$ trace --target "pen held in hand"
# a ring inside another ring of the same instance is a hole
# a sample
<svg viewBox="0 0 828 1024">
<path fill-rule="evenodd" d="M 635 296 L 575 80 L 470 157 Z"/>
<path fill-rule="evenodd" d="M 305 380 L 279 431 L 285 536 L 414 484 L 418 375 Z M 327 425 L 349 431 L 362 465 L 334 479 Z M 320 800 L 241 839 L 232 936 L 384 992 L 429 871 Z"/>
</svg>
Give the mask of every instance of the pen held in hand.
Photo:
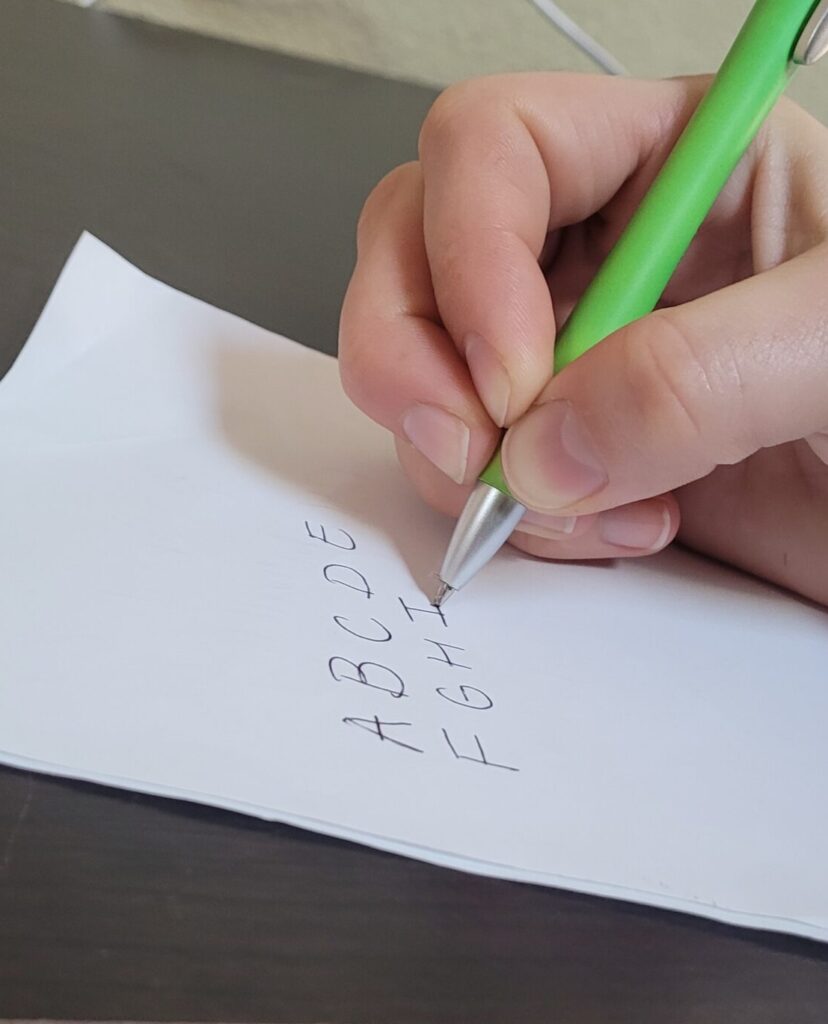
<svg viewBox="0 0 828 1024">
<path fill-rule="evenodd" d="M 828 0 L 757 0 L 710 87 L 629 224 L 572 313 L 556 341 L 554 367 L 556 373 L 617 330 L 652 311 L 712 205 L 798 66 L 812 64 L 828 51 Z M 479 479 L 457 523 L 438 575 L 439 587 L 432 599 L 437 606 L 472 579 L 506 542 L 526 510 L 508 491 L 499 448 Z"/>
</svg>

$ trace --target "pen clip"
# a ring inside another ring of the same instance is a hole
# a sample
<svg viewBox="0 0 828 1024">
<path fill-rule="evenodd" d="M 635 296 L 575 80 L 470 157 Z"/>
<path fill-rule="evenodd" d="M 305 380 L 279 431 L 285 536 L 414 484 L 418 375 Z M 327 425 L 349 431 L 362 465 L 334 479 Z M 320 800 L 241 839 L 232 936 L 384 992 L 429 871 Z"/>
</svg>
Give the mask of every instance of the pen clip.
<svg viewBox="0 0 828 1024">
<path fill-rule="evenodd" d="M 813 64 L 828 52 L 828 0 L 821 0 L 812 13 L 796 43 L 793 53 L 793 62 L 799 65 L 809 65 Z"/>
</svg>

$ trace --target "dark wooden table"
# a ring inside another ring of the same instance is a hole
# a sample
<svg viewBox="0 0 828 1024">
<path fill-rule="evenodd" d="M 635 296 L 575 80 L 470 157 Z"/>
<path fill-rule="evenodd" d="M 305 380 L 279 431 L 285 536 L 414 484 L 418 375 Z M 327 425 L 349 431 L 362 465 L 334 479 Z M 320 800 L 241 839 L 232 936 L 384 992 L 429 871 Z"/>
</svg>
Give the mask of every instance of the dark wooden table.
<svg viewBox="0 0 828 1024">
<path fill-rule="evenodd" d="M 564 1024 L 824 1024 L 828 1019 L 828 949 L 817 944 L 723 927 L 692 918 L 558 892 L 471 877 L 227 813 L 0 769 L 0 1017 L 406 1024 L 560 1022 Z M 334 351 L 338 308 L 352 260 L 354 222 L 365 193 L 385 170 L 414 154 L 418 125 L 434 96 L 424 89 L 195 37 L 45 0 L 0 0 L 0 373 L 19 351 L 79 231 L 89 229 L 154 274 L 191 293 L 306 343 Z"/>
</svg>

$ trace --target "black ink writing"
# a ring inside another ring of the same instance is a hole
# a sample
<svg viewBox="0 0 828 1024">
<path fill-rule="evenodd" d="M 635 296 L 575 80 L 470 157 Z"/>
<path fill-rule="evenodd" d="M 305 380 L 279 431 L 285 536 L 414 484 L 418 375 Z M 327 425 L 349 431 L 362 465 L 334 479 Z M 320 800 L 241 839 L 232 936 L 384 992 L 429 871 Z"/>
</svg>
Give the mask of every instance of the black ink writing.
<svg viewBox="0 0 828 1024">
<path fill-rule="evenodd" d="M 404 681 L 397 673 L 388 667 L 375 662 L 365 661 L 357 663 L 341 657 L 332 657 L 328 663 L 329 671 L 333 679 L 338 682 L 345 680 L 355 682 L 386 693 L 395 698 L 406 696 Z M 384 686 L 377 682 L 371 682 L 378 676 L 389 684 Z M 342 668 L 349 667 L 355 674 L 347 674 Z M 374 670 L 370 672 L 371 679 L 369 679 L 369 670 Z"/>
<path fill-rule="evenodd" d="M 464 649 L 458 646 L 439 642 L 431 639 L 425 638 L 425 642 L 433 645 L 440 650 L 442 657 L 432 655 L 428 656 L 427 660 L 431 660 L 446 664 L 450 667 L 454 667 L 466 669 L 472 668 L 458 661 L 454 661 L 448 651 L 451 650 L 464 653 Z"/>
<path fill-rule="evenodd" d="M 485 692 L 473 686 L 461 685 L 457 688 L 460 697 L 452 697 L 447 693 L 448 687 L 437 687 L 435 693 L 454 704 L 477 710 L 487 710 L 493 707 L 493 701 Z"/>
<path fill-rule="evenodd" d="M 330 583 L 344 586 L 363 594 L 368 600 L 374 595 L 365 576 L 357 570 L 347 565 L 332 563 L 324 567 L 323 576 Z M 350 582 L 345 574 L 350 574 Z M 347 578 L 338 578 L 343 576 Z"/>
<path fill-rule="evenodd" d="M 335 717 L 379 740 L 381 745 L 439 756 L 439 731 L 456 765 L 461 761 L 514 773 L 520 768 L 490 758 L 483 746 L 497 745 L 497 738 L 468 731 L 458 721 L 467 711 L 488 712 L 501 700 L 471 682 L 492 681 L 493 669 L 479 676 L 479 655 L 447 639 L 461 640 L 454 627 L 446 634 L 446 641 L 434 639 L 438 618 L 444 630 L 450 629 L 444 609 L 428 604 L 410 604 L 396 593 L 375 592 L 366 575 L 353 564 L 326 561 L 330 557 L 345 557 L 358 564 L 357 539 L 347 530 L 333 525 L 333 513 L 326 513 L 328 522 L 304 520 L 307 537 L 346 554 L 338 555 L 319 549 L 317 565 L 325 582 L 341 589 L 334 591 L 324 589 L 318 596 L 343 607 L 330 607 L 323 617 L 331 616 L 335 624 L 352 639 L 339 641 L 355 660 L 339 655 L 326 660 L 330 679 L 340 685 L 335 688 L 326 683 L 332 700 L 358 701 L 353 714 L 340 719 L 342 710 Z M 410 721 L 382 720 L 371 705 L 390 710 L 388 701 L 414 697 L 402 706 Z M 397 670 L 377 661 L 358 660 L 363 654 L 381 658 L 406 672 L 407 681 Z M 394 618 L 390 606 L 396 596 L 406 619 Z M 375 602 L 367 607 L 383 616 L 384 621 L 364 614 L 362 600 Z M 421 731 L 429 722 L 429 700 L 432 715 L 444 713 L 432 721 L 426 734 Z M 496 725 L 498 713 L 483 718 L 489 725 Z M 394 620 L 394 632 L 384 623 Z M 449 711 L 448 703 L 464 711 Z M 357 692 L 349 683 L 365 688 Z M 438 706 L 434 695 L 446 703 Z"/>
<path fill-rule="evenodd" d="M 474 738 L 479 756 L 472 756 L 459 753 L 452 742 L 446 730 L 442 729 L 444 738 L 455 758 L 502 769 L 513 772 L 519 771 L 518 768 L 498 763 L 488 760 L 478 736 L 475 733 Z"/>
<path fill-rule="evenodd" d="M 415 623 L 414 614 L 425 614 L 438 616 L 444 627 L 448 625 L 445 617 L 442 608 L 431 606 L 427 608 L 419 608 L 412 606 L 408 606 L 400 596 L 398 599 L 410 621 Z"/>
<path fill-rule="evenodd" d="M 386 634 L 383 636 L 370 636 L 357 632 L 344 624 L 350 620 L 343 616 L 333 616 L 333 621 L 345 631 L 358 638 L 371 642 L 378 642 L 382 643 L 390 641 L 392 637 L 390 630 L 375 618 L 371 618 L 369 621 L 374 623 Z"/>
<path fill-rule="evenodd" d="M 350 717 L 343 718 L 344 723 L 363 729 L 376 736 L 382 741 L 387 741 L 397 746 L 416 752 L 423 753 L 422 749 L 386 734 L 384 730 L 390 728 L 411 727 L 412 723 L 408 722 L 393 722 L 381 721 L 376 715 L 369 719 Z"/>
<path fill-rule="evenodd" d="M 346 540 L 348 544 L 341 544 L 329 539 L 327 532 L 324 526 L 320 524 L 319 528 L 320 534 L 314 534 L 308 521 L 305 521 L 305 528 L 308 535 L 311 539 L 315 539 L 324 543 L 342 550 L 351 551 L 356 550 L 356 543 L 352 536 L 346 531 L 342 529 L 337 529 L 337 533 L 341 534 Z"/>
</svg>

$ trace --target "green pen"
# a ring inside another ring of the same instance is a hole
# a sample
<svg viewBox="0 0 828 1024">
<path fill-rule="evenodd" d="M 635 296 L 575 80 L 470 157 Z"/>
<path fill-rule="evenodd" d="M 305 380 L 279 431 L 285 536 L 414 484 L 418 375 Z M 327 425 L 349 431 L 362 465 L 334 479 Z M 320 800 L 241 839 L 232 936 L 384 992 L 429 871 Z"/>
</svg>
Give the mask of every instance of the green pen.
<svg viewBox="0 0 828 1024">
<path fill-rule="evenodd" d="M 652 311 L 712 205 L 798 66 L 812 64 L 828 51 L 828 0 L 757 0 L 715 78 L 635 214 L 569 318 L 555 343 L 554 367 L 556 373 L 617 330 Z M 508 539 L 526 509 L 510 495 L 498 451 L 480 477 L 458 521 L 438 576 L 439 586 L 432 603 L 438 606 L 476 575 Z"/>
</svg>

